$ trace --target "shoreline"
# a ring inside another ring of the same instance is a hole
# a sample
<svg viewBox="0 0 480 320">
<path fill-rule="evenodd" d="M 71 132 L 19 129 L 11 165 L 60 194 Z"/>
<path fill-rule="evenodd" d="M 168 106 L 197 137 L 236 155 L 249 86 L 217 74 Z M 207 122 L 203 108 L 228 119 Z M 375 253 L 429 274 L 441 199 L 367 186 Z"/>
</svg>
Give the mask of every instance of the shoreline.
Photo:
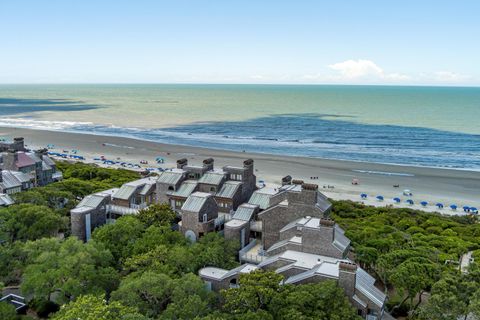
<svg viewBox="0 0 480 320">
<path fill-rule="evenodd" d="M 6 127 L 0 127 L 0 136 L 10 139 L 17 136 L 23 136 L 28 147 L 44 147 L 48 144 L 54 144 L 57 152 L 63 149 L 77 149 L 79 155 L 85 156 L 88 162 L 93 162 L 93 158 L 103 155 L 111 159 L 119 158 L 123 161 L 137 163 L 145 159 L 150 163 L 142 167 L 157 167 L 154 160 L 157 156 L 164 158 L 166 162 L 160 166 L 166 168 L 174 167 L 177 159 L 186 157 L 193 164 L 200 164 L 203 159 L 211 157 L 215 159 L 215 166 L 238 165 L 246 158 L 252 158 L 255 162 L 257 180 L 263 180 L 268 184 L 280 184 L 281 178 L 286 175 L 312 183 L 318 184 L 320 191 L 333 199 L 346 199 L 360 202 L 360 193 L 367 193 L 370 197 L 362 202 L 368 205 L 383 206 L 393 204 L 392 197 L 401 197 L 402 203 L 393 207 L 406 207 L 428 211 L 435 211 L 448 214 L 459 214 L 463 212 L 460 208 L 464 205 L 480 207 L 480 172 L 471 170 L 373 163 L 357 161 L 324 159 L 319 158 L 287 156 L 272 154 L 243 152 L 168 144 L 132 138 L 104 135 Z M 411 190 L 416 204 L 412 206 L 403 203 L 407 198 L 401 194 L 404 189 Z M 455 212 L 447 208 L 438 211 L 434 206 L 439 201 L 447 207 L 455 202 L 460 209 Z M 417 204 L 421 201 L 427 201 L 431 204 L 424 208 Z M 380 202 L 374 198 L 378 195 L 385 196 L 385 202 Z M 356 178 L 360 181 L 360 185 L 352 185 L 351 181 Z M 398 184 L 400 188 L 394 188 L 393 184 Z M 333 185 L 334 189 L 326 188 Z"/>
</svg>

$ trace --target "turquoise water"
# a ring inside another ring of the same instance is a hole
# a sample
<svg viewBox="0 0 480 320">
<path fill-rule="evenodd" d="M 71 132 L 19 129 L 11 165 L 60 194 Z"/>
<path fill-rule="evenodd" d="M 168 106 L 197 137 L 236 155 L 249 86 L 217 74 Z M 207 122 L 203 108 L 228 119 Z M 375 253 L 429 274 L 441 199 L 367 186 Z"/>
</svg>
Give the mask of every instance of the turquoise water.
<svg viewBox="0 0 480 320">
<path fill-rule="evenodd" d="M 28 127 L 55 130 L 77 131 L 133 137 L 161 142 L 237 150 L 376 162 L 473 169 L 480 169 L 480 88 L 428 87 L 346 86 L 214 85 L 2 85 L 0 89 L 0 125 Z"/>
</svg>

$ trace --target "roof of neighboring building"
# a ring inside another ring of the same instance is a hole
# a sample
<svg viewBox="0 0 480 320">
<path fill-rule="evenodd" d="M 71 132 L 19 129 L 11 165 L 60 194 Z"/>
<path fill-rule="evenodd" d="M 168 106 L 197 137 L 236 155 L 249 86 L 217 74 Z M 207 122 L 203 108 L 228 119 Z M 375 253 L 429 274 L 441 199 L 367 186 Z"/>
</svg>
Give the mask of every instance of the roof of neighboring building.
<svg viewBox="0 0 480 320">
<path fill-rule="evenodd" d="M 48 165 L 47 164 L 45 161 L 42 161 L 42 170 L 44 171 L 48 170 L 52 170 L 52 168 Z"/>
<path fill-rule="evenodd" d="M 266 209 L 270 207 L 271 205 L 271 198 L 279 193 L 277 189 L 267 188 L 263 188 L 258 190 L 257 190 L 253 193 L 248 202 L 248 203 L 252 204 L 257 205 L 262 209 Z"/>
<path fill-rule="evenodd" d="M 139 194 L 146 194 L 151 187 L 156 181 L 156 177 L 150 177 L 146 178 L 140 179 L 126 183 L 120 187 L 120 188 L 113 196 L 114 198 L 119 199 L 126 200 L 130 199 L 135 192 L 139 189 Z M 145 188 L 147 184 L 148 186 L 149 187 Z M 146 192 L 144 193 L 141 192 Z"/>
<path fill-rule="evenodd" d="M 213 172 L 207 172 L 199 179 L 199 183 L 212 185 L 216 185 L 218 186 L 224 180 L 225 176 L 223 173 Z"/>
<path fill-rule="evenodd" d="M 334 227 L 335 229 L 334 236 L 334 240 L 333 244 L 339 249 L 342 251 L 343 251 L 349 247 L 351 241 L 344 235 L 344 232 L 342 228 L 340 228 L 336 223 Z"/>
<path fill-rule="evenodd" d="M 358 290 L 370 300 L 378 306 L 382 307 L 386 300 L 386 296 L 384 293 L 374 286 L 375 280 L 373 277 L 364 270 L 358 266 L 356 273 L 356 277 L 355 288 Z"/>
<path fill-rule="evenodd" d="M 120 187 L 120 188 L 113 196 L 113 198 L 125 200 L 131 199 L 129 198 L 134 194 L 138 187 L 139 186 L 137 186 L 125 184 Z"/>
<path fill-rule="evenodd" d="M 31 161 L 32 159 L 35 163 L 40 162 L 42 161 L 39 156 L 38 156 L 33 152 L 24 153 L 27 155 L 27 156 L 31 158 Z"/>
<path fill-rule="evenodd" d="M 211 194 L 207 193 L 199 192 L 195 192 L 188 197 L 182 207 L 181 210 L 185 211 L 196 212 L 200 212 L 203 207 L 208 199 L 208 198 L 212 196 Z"/>
<path fill-rule="evenodd" d="M 201 277 L 205 277 L 213 279 L 218 280 L 224 279 L 237 274 L 248 273 L 249 273 L 258 269 L 258 267 L 252 264 L 244 264 L 236 268 L 229 270 L 213 267 L 206 267 L 199 270 L 199 274 Z"/>
<path fill-rule="evenodd" d="M 23 168 L 24 167 L 31 166 L 35 165 L 35 161 L 30 156 L 23 152 L 19 152 L 17 153 L 18 159 L 15 165 L 19 168 Z"/>
<path fill-rule="evenodd" d="M 14 203 L 13 199 L 7 194 L 2 194 L 4 193 L 0 194 L 0 206 L 8 206 Z"/>
<path fill-rule="evenodd" d="M 242 182 L 238 181 L 226 181 L 222 186 L 220 190 L 216 193 L 216 197 L 222 198 L 226 198 L 230 199 L 233 198 L 240 189 Z"/>
<path fill-rule="evenodd" d="M 91 195 L 89 195 L 83 198 L 81 202 L 78 205 L 78 207 L 82 207 L 82 206 L 94 208 L 98 207 L 106 197 L 101 195 L 95 194 Z"/>
<path fill-rule="evenodd" d="M 167 192 L 167 194 L 173 196 L 186 198 L 192 194 L 196 189 L 198 182 L 197 180 L 185 180 L 176 191 L 171 191 Z"/>
<path fill-rule="evenodd" d="M 43 154 L 42 159 L 47 165 L 51 166 L 55 166 L 55 162 L 49 157 L 45 155 L 44 156 Z"/>
<path fill-rule="evenodd" d="M 160 183 L 173 185 L 178 183 L 183 177 L 184 175 L 184 171 L 165 171 L 159 176 L 157 181 Z"/>
<path fill-rule="evenodd" d="M 244 203 L 238 207 L 233 216 L 232 219 L 236 219 L 240 220 L 249 221 L 251 220 L 253 215 L 258 207 L 258 206 L 246 203 Z"/>
<path fill-rule="evenodd" d="M 30 182 L 30 181 L 35 178 L 30 174 L 28 174 L 18 171 L 10 171 L 17 179 L 19 181 L 22 183 Z"/>
<path fill-rule="evenodd" d="M 2 170 L 2 180 L 0 183 L 3 189 L 9 189 L 14 188 L 21 187 L 22 184 L 16 177 L 13 173 L 15 171 L 6 170 Z"/>
</svg>

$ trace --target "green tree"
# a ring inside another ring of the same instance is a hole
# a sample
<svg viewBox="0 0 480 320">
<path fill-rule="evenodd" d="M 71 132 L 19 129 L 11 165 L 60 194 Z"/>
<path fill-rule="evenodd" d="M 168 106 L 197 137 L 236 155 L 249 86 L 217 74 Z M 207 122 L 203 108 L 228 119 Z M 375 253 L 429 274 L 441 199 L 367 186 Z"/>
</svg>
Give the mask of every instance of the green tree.
<svg viewBox="0 0 480 320">
<path fill-rule="evenodd" d="M 170 301 L 173 289 L 173 283 L 171 278 L 163 274 L 159 274 L 148 271 L 140 275 L 136 274 L 132 274 L 123 279 L 118 289 L 112 293 L 111 298 L 114 301 L 118 301 L 127 306 L 136 307 L 145 315 L 151 317 L 157 317 L 167 306 Z"/>
<path fill-rule="evenodd" d="M 85 295 L 79 297 L 74 301 L 63 306 L 53 317 L 54 320 L 76 320 L 80 319 L 85 320 L 146 320 L 149 319 L 140 314 L 136 308 L 124 306 L 120 302 L 114 301 L 107 303 L 103 296 Z"/>
<path fill-rule="evenodd" d="M 14 320 L 19 318 L 18 317 L 15 309 L 14 306 L 5 302 L 0 302 L 0 319 L 10 320 Z"/>
<path fill-rule="evenodd" d="M 65 227 L 66 221 L 57 213 L 51 209 L 45 206 L 40 206 L 29 204 L 20 204 L 0 209 L 0 233 L 3 232 L 8 235 L 8 239 L 12 242 L 18 240 L 22 241 L 29 240 L 35 240 L 44 237 L 54 236 L 61 229 Z"/>
<path fill-rule="evenodd" d="M 165 203 L 166 204 L 153 204 L 146 208 L 139 211 L 137 218 L 141 221 L 147 226 L 160 226 L 158 227 L 165 226 L 170 227 L 174 221 L 176 217 L 176 213 L 171 209 L 169 205 Z"/>
<path fill-rule="evenodd" d="M 100 294 L 108 293 L 114 289 L 118 281 L 118 273 L 112 268 L 113 258 L 109 251 L 93 242 L 85 244 L 74 238 L 69 238 L 63 242 L 57 241 L 54 245 L 55 249 L 47 251 L 34 249 L 43 247 L 35 242 L 49 242 L 48 246 L 52 245 L 52 239 L 43 239 L 26 245 L 26 250 L 31 249 L 31 254 L 35 256 L 25 270 L 21 287 L 23 293 L 38 300 L 54 301 L 59 304 L 69 301 L 83 294 L 95 293 Z"/>
<path fill-rule="evenodd" d="M 112 224 L 108 224 L 96 229 L 93 233 L 92 238 L 96 241 L 103 244 L 113 255 L 116 261 L 120 262 L 132 255 L 136 239 L 137 241 L 141 236 L 145 229 L 143 224 L 135 216 L 124 216 L 116 220 L 116 222 Z"/>
<path fill-rule="evenodd" d="M 410 299 L 410 305 L 411 309 L 415 309 L 421 302 L 422 295 L 435 281 L 438 276 L 438 267 L 425 258 L 410 258 L 402 263 L 396 268 L 391 277 L 393 284 L 399 289 L 405 291 L 405 299 L 400 303 L 399 307 L 408 299 Z M 417 305 L 413 307 L 413 301 L 417 294 L 419 295 L 419 301 Z"/>
<path fill-rule="evenodd" d="M 233 314 L 242 314 L 248 312 L 255 312 L 259 310 L 269 310 L 271 306 L 270 303 L 279 293 L 283 289 L 280 283 L 283 279 L 283 276 L 274 272 L 257 270 L 251 273 L 240 275 L 239 284 L 241 285 L 237 288 L 232 288 L 221 292 L 224 299 L 224 310 Z"/>
<path fill-rule="evenodd" d="M 319 283 L 286 287 L 272 303 L 275 307 L 271 309 L 276 319 L 318 319 L 341 320 L 349 320 L 362 319 L 358 317 L 355 309 L 353 308 L 345 295 L 343 290 L 337 286 L 336 282 L 332 281 L 327 281 Z"/>
</svg>

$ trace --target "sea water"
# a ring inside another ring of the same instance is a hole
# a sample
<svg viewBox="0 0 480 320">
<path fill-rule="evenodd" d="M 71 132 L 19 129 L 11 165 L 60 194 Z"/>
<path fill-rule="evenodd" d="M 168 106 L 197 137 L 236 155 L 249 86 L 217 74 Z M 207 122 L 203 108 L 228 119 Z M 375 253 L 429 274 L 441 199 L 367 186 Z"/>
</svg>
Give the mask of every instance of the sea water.
<svg viewBox="0 0 480 320">
<path fill-rule="evenodd" d="M 372 162 L 480 170 L 480 88 L 445 87 L 296 85 L 139 85 L 0 85 L 0 126 L 5 126 L 123 136 L 160 142 L 232 150 Z"/>
</svg>

